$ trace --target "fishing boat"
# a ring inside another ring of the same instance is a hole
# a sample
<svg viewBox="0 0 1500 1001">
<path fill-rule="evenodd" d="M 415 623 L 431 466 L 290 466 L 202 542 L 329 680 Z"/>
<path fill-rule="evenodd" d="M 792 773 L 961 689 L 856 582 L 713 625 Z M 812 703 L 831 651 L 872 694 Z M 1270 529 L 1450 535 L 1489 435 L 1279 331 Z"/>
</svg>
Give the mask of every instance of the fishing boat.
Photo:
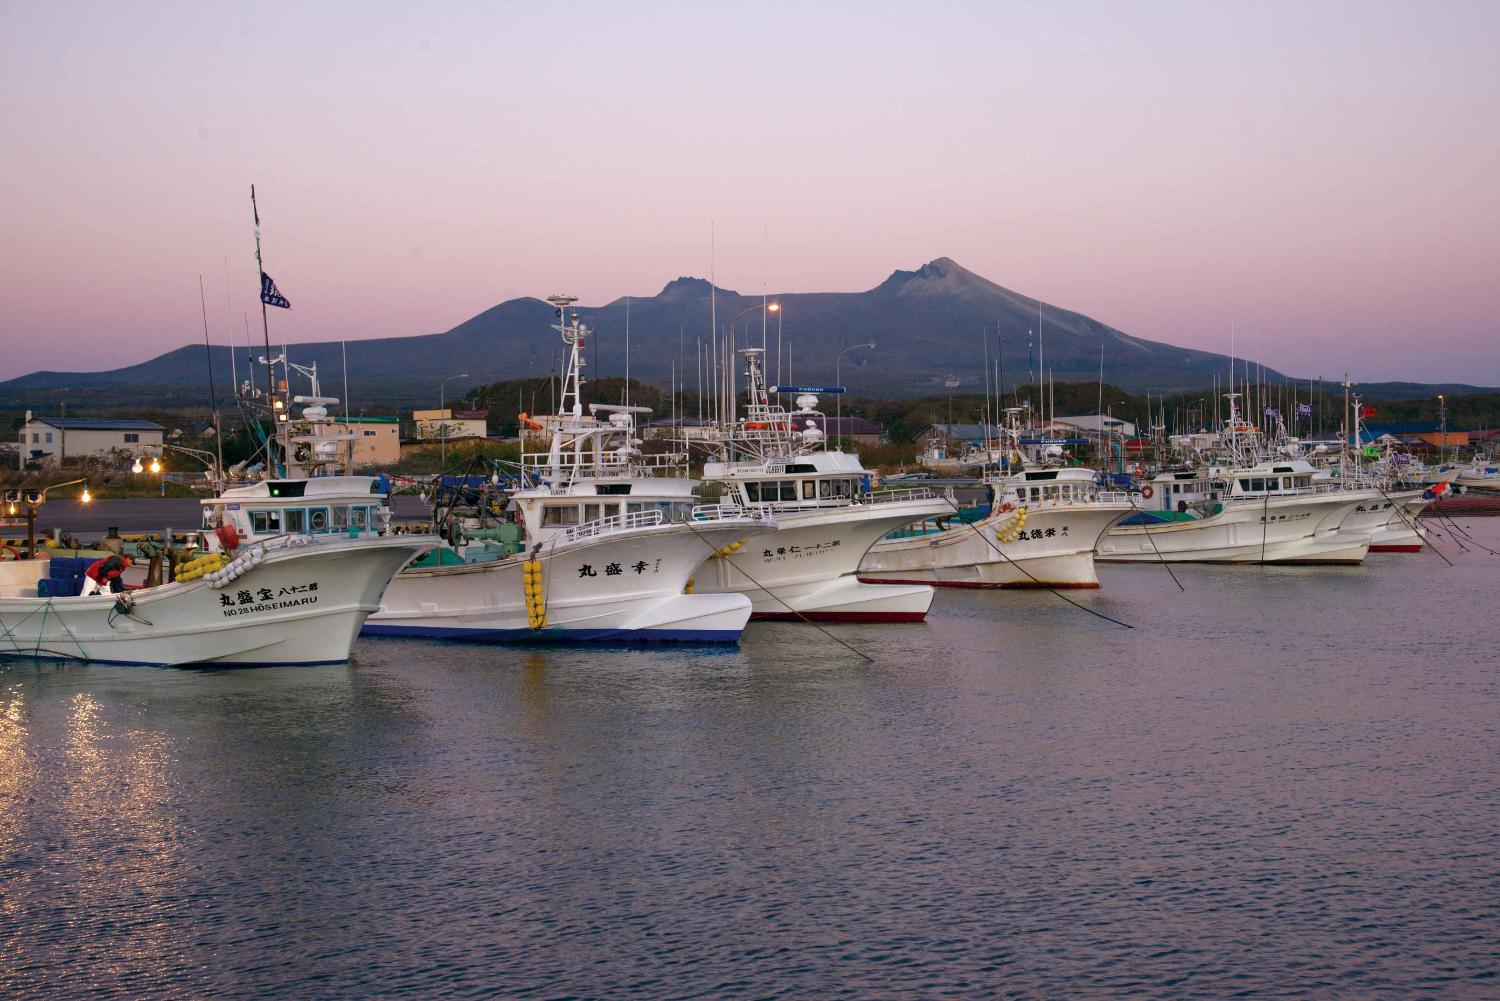
<svg viewBox="0 0 1500 1001">
<path fill-rule="evenodd" d="M 947 514 L 896 529 L 874 545 L 860 564 L 860 579 L 873 582 L 926 583 L 947 587 L 1000 588 L 1033 587 L 1098 588 L 1093 552 L 1103 533 L 1136 509 L 1125 492 L 1103 492 L 1093 469 L 1053 465 L 1016 469 L 1014 473 L 989 475 L 985 481 L 991 493 L 988 506 L 951 510 Z"/>
<path fill-rule="evenodd" d="M 305 467 L 294 460 L 268 463 L 268 479 L 222 487 L 202 503 L 204 523 L 191 548 L 201 555 L 178 565 L 173 582 L 111 594 L 74 596 L 84 560 L 34 560 L 0 565 L 0 652 L 17 655 L 139 665 L 303 665 L 345 662 L 366 617 L 377 610 L 388 583 L 403 567 L 438 544 L 436 536 L 392 534 L 382 478 L 344 475 L 307 476 Z M 319 401 L 295 396 L 314 413 L 327 417 Z M 265 442 L 268 451 L 290 444 L 290 434 Z"/>
<path fill-rule="evenodd" d="M 741 594 L 696 593 L 693 575 L 705 559 L 770 529 L 774 523 L 766 512 L 699 504 L 692 494 L 693 482 L 680 473 L 685 455 L 643 456 L 634 421 L 649 408 L 581 403 L 588 327 L 564 312 L 572 297 L 553 297 L 570 360 L 558 414 L 528 420 L 549 439 L 547 452 L 522 454 L 523 486 L 511 492 L 505 503 L 517 516 L 524 535 L 521 551 L 477 562 L 459 561 L 408 568 L 390 585 L 380 611 L 365 624 L 367 636 L 413 636 L 479 642 L 578 643 L 737 642 L 751 614 L 751 602 Z"/>
<path fill-rule="evenodd" d="M 1099 541 L 1096 558 L 1106 562 L 1181 562 L 1350 564 L 1362 562 L 1372 541 L 1368 533 L 1343 531 L 1342 524 L 1358 505 L 1371 503 L 1380 496 L 1377 490 L 1348 491 L 1331 484 L 1314 484 L 1314 468 L 1304 460 L 1271 460 L 1251 466 L 1216 466 L 1160 472 L 1141 487 L 1141 497 L 1149 506 L 1112 527 Z"/>
<path fill-rule="evenodd" d="M 926 489 L 871 491 L 871 475 L 856 455 L 826 447 L 816 387 L 765 387 L 763 348 L 740 349 L 744 361 L 749 403 L 743 416 L 732 413 L 692 441 L 711 453 L 703 467 L 703 480 L 723 486 L 728 508 L 764 509 L 774 513 L 776 531 L 757 534 L 740 547 L 717 555 L 698 571 L 696 590 L 749 595 L 754 619 L 863 622 L 907 622 L 925 619 L 935 593 L 929 584 L 869 583 L 859 580 L 859 566 L 872 546 L 902 525 L 952 511 L 949 503 Z M 795 412 L 772 400 L 771 393 L 795 395 Z"/>
<path fill-rule="evenodd" d="M 1370 536 L 1370 551 L 1380 553 L 1418 553 L 1424 544 L 1426 529 L 1418 521 L 1419 513 L 1449 489 L 1452 475 L 1437 474 L 1430 486 L 1402 486 L 1401 472 L 1410 469 L 1409 456 L 1390 447 L 1368 442 L 1363 426 L 1364 406 L 1356 394 L 1346 411 L 1353 430 L 1334 453 L 1322 448 L 1315 453 L 1313 485 L 1331 485 L 1360 494 L 1358 502 L 1339 527 L 1342 532 L 1364 534 Z M 1286 451 L 1294 454 L 1297 443 L 1292 441 Z"/>
<path fill-rule="evenodd" d="M 1427 530 L 1417 521 L 1422 511 L 1439 496 L 1432 488 L 1414 489 L 1390 489 L 1378 488 L 1378 495 L 1359 503 L 1340 525 L 1340 531 L 1367 534 L 1370 539 L 1369 551 L 1373 553 L 1412 553 L 1421 551 Z"/>
<path fill-rule="evenodd" d="M 1476 455 L 1468 465 L 1459 467 L 1453 482 L 1462 489 L 1486 492 L 1500 492 L 1500 464 L 1488 456 Z"/>
</svg>

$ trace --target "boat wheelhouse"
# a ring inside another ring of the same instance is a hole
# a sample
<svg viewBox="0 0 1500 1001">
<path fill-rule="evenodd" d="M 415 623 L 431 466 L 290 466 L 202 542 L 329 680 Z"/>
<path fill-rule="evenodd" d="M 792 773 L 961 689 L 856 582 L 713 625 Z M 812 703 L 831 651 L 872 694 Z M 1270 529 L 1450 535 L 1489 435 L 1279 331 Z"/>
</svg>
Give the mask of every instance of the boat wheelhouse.
<svg viewBox="0 0 1500 1001">
<path fill-rule="evenodd" d="M 288 534 L 345 536 L 352 538 L 389 533 L 391 518 L 388 502 L 389 482 L 383 477 L 355 476 L 326 476 L 309 479 L 266 480 L 224 489 L 219 495 L 202 501 L 203 521 L 208 549 L 220 547 L 214 532 L 222 525 L 232 525 L 240 539 L 252 542 Z"/>
<path fill-rule="evenodd" d="M 817 393 L 806 388 L 765 387 L 762 348 L 741 349 L 745 362 L 749 403 L 744 414 L 720 423 L 691 442 L 710 451 L 703 470 L 704 480 L 722 484 L 728 506 L 762 508 L 774 514 L 777 531 L 754 536 L 737 550 L 717 555 L 698 572 L 696 590 L 743 593 L 752 597 L 755 618 L 880 622 L 921 621 L 930 607 L 934 591 L 926 584 L 863 583 L 857 575 L 861 559 L 883 536 L 907 523 L 950 511 L 950 503 L 927 490 L 871 491 L 872 477 L 854 454 L 827 448 Z M 789 411 L 771 396 L 794 395 L 797 409 Z"/>
<path fill-rule="evenodd" d="M 581 404 L 585 344 L 589 331 L 574 311 L 570 321 L 565 311 L 572 297 L 553 298 L 558 314 L 556 329 L 571 348 L 560 413 L 529 422 L 550 435 L 547 452 L 523 454 L 522 475 L 526 483 L 508 498 L 524 529 L 523 550 L 486 561 L 415 567 L 399 576 L 365 630 L 372 635 L 417 636 L 476 642 L 623 643 L 674 641 L 729 643 L 737 641 L 751 613 L 750 600 L 739 594 L 691 594 L 693 575 L 705 558 L 768 528 L 769 520 L 760 511 L 698 509 L 686 471 L 686 455 L 642 455 L 635 432 L 635 417 L 651 411 L 642 407 Z"/>
<path fill-rule="evenodd" d="M 1081 467 L 1052 466 L 1021 469 L 1011 475 L 992 475 L 985 480 L 991 492 L 990 503 L 973 518 L 960 510 L 893 531 L 872 548 L 861 564 L 860 578 L 872 581 L 918 581 L 953 587 L 1067 587 L 1090 588 L 1100 586 L 1094 564 L 1094 548 L 1105 531 L 1135 509 L 1126 494 L 1102 491 L 1095 471 Z"/>
</svg>

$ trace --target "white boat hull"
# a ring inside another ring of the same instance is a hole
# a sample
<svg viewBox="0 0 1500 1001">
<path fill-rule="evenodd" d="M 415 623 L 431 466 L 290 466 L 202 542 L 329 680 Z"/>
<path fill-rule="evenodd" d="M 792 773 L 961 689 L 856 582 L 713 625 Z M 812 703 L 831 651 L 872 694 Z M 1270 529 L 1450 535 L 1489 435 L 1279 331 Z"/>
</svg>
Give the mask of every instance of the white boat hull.
<svg viewBox="0 0 1500 1001">
<path fill-rule="evenodd" d="M 725 524 L 665 525 L 620 531 L 572 542 L 543 543 L 541 554 L 545 625 L 533 629 L 524 591 L 524 553 L 485 563 L 407 569 L 392 582 L 379 612 L 364 625 L 365 635 L 421 637 L 468 642 L 603 643 L 679 642 L 736 643 L 751 614 L 750 601 L 739 594 L 689 594 L 683 592 L 704 554 L 743 539 L 762 525 L 749 519 Z"/>
<path fill-rule="evenodd" d="M 695 590 L 700 593 L 740 593 L 752 599 L 754 619 L 871 622 L 908 622 L 924 620 L 935 594 L 928 584 L 873 584 L 860 582 L 857 575 L 861 560 L 878 539 L 912 521 L 951 511 L 949 504 L 937 498 L 918 499 L 776 513 L 777 530 L 755 535 L 738 552 L 708 560 L 696 573 Z"/>
<path fill-rule="evenodd" d="M 1340 526 L 1340 531 L 1363 533 L 1370 536 L 1370 552 L 1419 552 L 1424 542 L 1425 530 L 1417 520 L 1419 513 L 1432 502 L 1423 496 L 1424 490 L 1387 491 L 1372 501 L 1358 505 Z"/>
<path fill-rule="evenodd" d="M 1318 564 L 1349 564 L 1362 562 L 1370 546 L 1369 534 L 1343 531 L 1339 527 L 1356 506 L 1380 495 L 1377 491 L 1331 492 L 1274 497 L 1265 502 L 1230 502 L 1219 513 L 1188 521 L 1173 521 L 1148 526 L 1119 524 L 1113 527 L 1100 539 L 1095 558 L 1105 562 L 1311 563 Z"/>
<path fill-rule="evenodd" d="M 385 586 L 402 567 L 437 543 L 435 537 L 410 535 L 292 545 L 269 552 L 263 561 L 220 589 L 203 579 L 131 592 L 133 602 L 130 615 L 115 613 L 116 594 L 81 597 L 0 599 L 0 653 L 17 656 L 159 666 L 200 665 L 245 666 L 344 663 L 366 617 L 378 608 Z"/>
<path fill-rule="evenodd" d="M 873 582 L 925 583 L 947 587 L 1002 588 L 1048 587 L 1055 588 L 1092 588 L 1100 586 L 1094 564 L 1094 549 L 1100 538 L 1113 524 L 1134 510 L 1126 504 L 1059 504 L 1028 506 L 1024 527 L 1016 527 L 1016 511 L 996 511 L 972 524 L 950 523 L 946 529 L 923 535 L 880 539 L 860 563 L 860 579 Z M 1015 539 L 1003 541 L 999 537 L 1010 529 L 1019 533 Z"/>
</svg>

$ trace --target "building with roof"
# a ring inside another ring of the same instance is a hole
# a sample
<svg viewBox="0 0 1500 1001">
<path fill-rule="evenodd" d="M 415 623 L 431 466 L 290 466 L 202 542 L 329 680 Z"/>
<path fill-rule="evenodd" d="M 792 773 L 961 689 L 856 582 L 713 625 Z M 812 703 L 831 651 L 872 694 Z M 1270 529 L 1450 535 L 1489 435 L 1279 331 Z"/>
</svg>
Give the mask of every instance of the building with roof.
<svg viewBox="0 0 1500 1001">
<path fill-rule="evenodd" d="M 380 466 L 398 463 L 401 457 L 400 418 L 396 416 L 354 416 L 334 418 L 337 422 L 347 424 L 354 433 L 352 463 L 357 467 Z"/>
<path fill-rule="evenodd" d="M 413 412 L 414 437 L 423 440 L 438 440 L 444 438 L 451 440 L 476 437 L 482 438 L 487 436 L 488 410 L 463 411 L 446 409 L 417 410 Z"/>
<path fill-rule="evenodd" d="M 29 465 L 59 464 L 69 458 L 87 457 L 105 457 L 116 450 L 134 454 L 141 446 L 161 446 L 165 429 L 160 425 L 146 420 L 44 417 L 35 416 L 28 410 L 18 436 L 19 468 L 24 469 Z"/>
<path fill-rule="evenodd" d="M 826 416 L 822 418 L 813 418 L 819 425 L 828 439 L 844 439 L 855 445 L 872 446 L 887 443 L 888 437 L 881 426 L 863 417 L 851 416 Z"/>
<path fill-rule="evenodd" d="M 1425 449 L 1460 448 L 1470 445 L 1469 431 L 1449 422 L 1445 431 L 1440 423 L 1435 421 L 1420 422 L 1380 423 L 1364 423 L 1363 429 L 1371 441 L 1379 442 L 1394 441 L 1412 448 Z"/>
</svg>

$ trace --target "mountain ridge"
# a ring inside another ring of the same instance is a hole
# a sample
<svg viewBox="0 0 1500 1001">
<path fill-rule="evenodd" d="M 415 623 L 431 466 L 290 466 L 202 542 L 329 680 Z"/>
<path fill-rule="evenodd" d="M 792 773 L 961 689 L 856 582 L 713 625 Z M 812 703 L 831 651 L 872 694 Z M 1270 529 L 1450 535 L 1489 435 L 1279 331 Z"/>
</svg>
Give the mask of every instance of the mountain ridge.
<svg viewBox="0 0 1500 1001">
<path fill-rule="evenodd" d="M 1207 387 L 1230 370 L 1227 356 L 1136 337 L 1088 316 L 1011 290 L 942 256 L 912 270 L 897 269 L 875 287 L 861 292 L 786 293 L 769 297 L 783 308 L 767 325 L 768 368 L 776 375 L 777 330 L 783 332 L 784 381 L 829 382 L 838 374 L 859 396 L 920 397 L 953 382 L 970 391 L 984 386 L 986 352 L 1008 386 L 1050 375 L 1061 383 L 1097 380 L 1102 346 L 1106 381 L 1133 391 L 1171 392 Z M 550 303 L 527 295 L 500 302 L 442 332 L 353 341 L 313 341 L 290 345 L 293 361 L 316 364 L 330 387 L 343 379 L 341 352 L 347 348 L 350 378 L 362 396 L 432 394 L 437 381 L 465 371 L 470 378 L 453 381 L 454 389 L 554 372 L 563 351 Z M 707 344 L 712 299 L 721 326 L 734 321 L 736 348 L 760 344 L 759 296 L 714 286 L 699 276 L 678 276 L 653 296 L 617 298 L 600 306 L 578 308 L 595 333 L 590 346 L 592 376 L 623 374 L 628 315 L 631 376 L 660 384 L 696 385 L 700 345 Z M 188 344 L 134 365 L 98 372 L 38 371 L 0 383 L 0 391 L 174 386 L 196 394 L 205 392 L 208 354 L 203 344 Z M 211 349 L 217 393 L 229 389 L 232 348 L 220 345 Z M 233 367 L 243 371 L 245 356 L 236 352 Z M 1266 379 L 1281 380 L 1284 374 L 1267 368 Z M 873 340 L 875 350 L 848 348 Z"/>
</svg>

